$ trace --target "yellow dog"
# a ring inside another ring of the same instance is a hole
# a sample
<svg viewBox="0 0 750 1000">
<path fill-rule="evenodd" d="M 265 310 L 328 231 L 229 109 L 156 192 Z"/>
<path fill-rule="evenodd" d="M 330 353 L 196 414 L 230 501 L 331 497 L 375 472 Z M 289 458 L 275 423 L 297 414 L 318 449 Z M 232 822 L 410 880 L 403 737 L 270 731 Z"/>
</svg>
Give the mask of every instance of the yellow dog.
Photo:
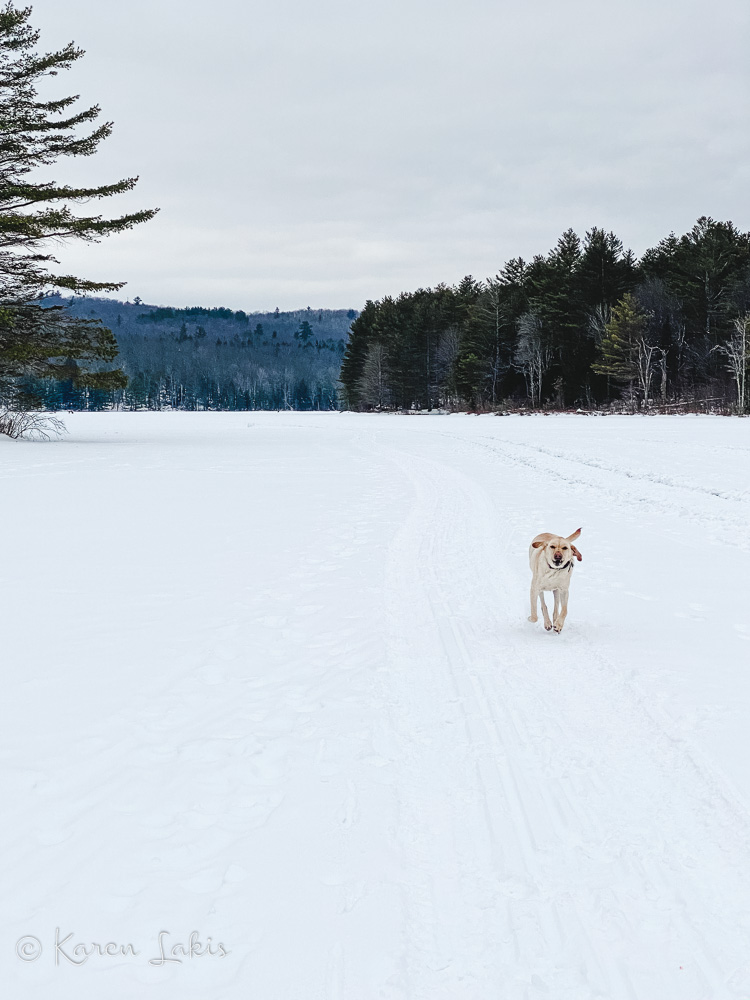
<svg viewBox="0 0 750 1000">
<path fill-rule="evenodd" d="M 532 572 L 531 593 L 531 614 L 528 621 L 534 622 L 538 621 L 537 610 L 537 599 L 541 604 L 545 629 L 561 633 L 567 614 L 569 587 L 575 558 L 581 562 L 582 556 L 573 543 L 581 534 L 580 528 L 569 536 L 565 537 L 548 533 L 541 533 L 534 538 L 529 549 L 529 561 Z M 553 621 L 550 620 L 544 598 L 544 591 L 552 591 L 554 595 Z"/>
</svg>

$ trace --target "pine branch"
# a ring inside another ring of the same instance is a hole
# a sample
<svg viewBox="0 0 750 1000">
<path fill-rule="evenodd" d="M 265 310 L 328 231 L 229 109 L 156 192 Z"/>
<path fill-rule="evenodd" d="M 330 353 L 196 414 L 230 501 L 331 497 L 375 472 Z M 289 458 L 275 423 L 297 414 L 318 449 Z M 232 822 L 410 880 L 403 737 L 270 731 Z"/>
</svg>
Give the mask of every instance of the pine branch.
<svg viewBox="0 0 750 1000">
<path fill-rule="evenodd" d="M 5 203 L 5 210 L 13 212 L 42 202 L 60 200 L 79 202 L 103 198 L 132 190 L 138 181 L 138 177 L 124 179 L 113 184 L 92 188 L 74 188 L 66 185 L 57 186 L 52 183 L 44 184 L 20 184 L 4 186 L 0 185 L 0 205 Z"/>
</svg>

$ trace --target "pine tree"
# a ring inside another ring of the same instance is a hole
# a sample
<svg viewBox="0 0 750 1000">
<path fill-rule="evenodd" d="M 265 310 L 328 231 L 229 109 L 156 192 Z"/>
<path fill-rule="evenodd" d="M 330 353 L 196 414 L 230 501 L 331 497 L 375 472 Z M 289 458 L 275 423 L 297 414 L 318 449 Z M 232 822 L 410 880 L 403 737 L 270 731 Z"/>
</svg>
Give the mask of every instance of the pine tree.
<svg viewBox="0 0 750 1000">
<path fill-rule="evenodd" d="M 361 380 L 370 346 L 376 342 L 378 316 L 382 304 L 368 300 L 359 316 L 355 317 L 351 325 L 349 336 L 341 366 L 340 378 L 345 405 L 354 410 L 364 403 L 361 397 Z"/>
<path fill-rule="evenodd" d="M 643 331 L 643 318 L 632 295 L 628 293 L 613 307 L 611 319 L 605 328 L 605 333 L 599 349 L 599 357 L 592 367 L 596 372 L 623 382 L 629 382 L 635 378 L 634 355 L 637 341 Z"/>
<path fill-rule="evenodd" d="M 63 288 L 77 293 L 117 290 L 122 282 L 95 282 L 69 275 L 51 273 L 49 268 L 57 263 L 48 246 L 77 240 L 95 242 L 107 235 L 127 230 L 152 218 L 156 210 L 144 210 L 112 219 L 76 213 L 71 207 L 132 190 L 138 179 L 133 177 L 97 187 L 75 187 L 52 180 L 38 180 L 40 169 L 49 168 L 65 157 L 90 156 L 112 131 L 112 122 L 90 127 L 101 112 L 98 106 L 75 111 L 76 95 L 43 102 L 36 91 L 40 80 L 68 69 L 85 54 L 72 43 L 54 53 L 35 52 L 40 33 L 28 24 L 32 8 L 17 8 L 9 1 L 0 11 L 0 399 L 8 406 L 23 400 L 23 377 L 65 378 L 82 387 L 121 388 L 127 381 L 121 370 L 98 370 L 117 356 L 117 344 L 111 332 L 95 322 L 74 318 L 60 307 L 44 308 L 41 298 L 46 289 Z"/>
<path fill-rule="evenodd" d="M 313 336 L 313 331 L 308 321 L 304 320 L 301 324 L 299 330 L 294 334 L 295 338 L 301 340 L 305 346 Z"/>
<path fill-rule="evenodd" d="M 650 343 L 647 337 L 648 315 L 640 309 L 634 295 L 628 293 L 612 308 L 612 317 L 605 329 L 605 334 L 599 347 L 599 358 L 591 365 L 594 371 L 631 387 L 637 382 L 645 406 L 649 405 L 650 389 L 656 369 L 656 363 L 661 352 L 655 344 Z"/>
</svg>

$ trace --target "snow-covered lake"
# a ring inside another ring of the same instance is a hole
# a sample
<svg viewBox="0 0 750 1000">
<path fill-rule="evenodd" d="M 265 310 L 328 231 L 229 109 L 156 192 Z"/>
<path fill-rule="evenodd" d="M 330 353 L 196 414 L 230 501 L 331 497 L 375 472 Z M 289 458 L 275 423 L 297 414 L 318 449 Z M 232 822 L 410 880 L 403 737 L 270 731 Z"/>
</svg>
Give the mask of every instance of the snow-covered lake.
<svg viewBox="0 0 750 1000">
<path fill-rule="evenodd" d="M 0 442 L 2 540 L 2 936 L 0 980 L 12 1000 L 580 1000 L 737 1000 L 750 994 L 750 420 L 689 417 L 496 417 L 267 413 L 126 413 L 69 415 L 66 439 L 48 443 Z M 540 530 L 569 533 L 580 526 L 583 561 L 573 573 L 568 621 L 560 637 L 528 622 L 528 543 Z"/>
</svg>

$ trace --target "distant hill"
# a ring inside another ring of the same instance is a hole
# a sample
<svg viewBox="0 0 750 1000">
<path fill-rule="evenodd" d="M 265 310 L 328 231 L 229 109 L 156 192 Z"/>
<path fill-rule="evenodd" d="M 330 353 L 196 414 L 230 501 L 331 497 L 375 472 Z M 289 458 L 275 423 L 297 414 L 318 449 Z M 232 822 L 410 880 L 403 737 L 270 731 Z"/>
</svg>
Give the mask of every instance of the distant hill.
<svg viewBox="0 0 750 1000">
<path fill-rule="evenodd" d="M 147 304 L 140 301 L 124 302 L 112 299 L 88 297 L 64 297 L 52 295 L 43 300 L 45 305 L 65 305 L 73 314 L 99 319 L 119 337 L 121 333 L 143 334 L 151 331 L 161 335 L 175 333 L 179 335 L 184 323 L 190 335 L 202 327 L 206 332 L 223 338 L 241 334 L 249 327 L 253 330 L 260 324 L 263 329 L 263 335 L 271 337 L 276 333 L 276 339 L 291 341 L 303 322 L 307 321 L 313 329 L 315 339 L 346 339 L 352 322 L 359 314 L 355 309 L 326 310 L 310 308 L 285 312 L 248 312 L 220 307 L 203 307 L 197 306 L 182 308 Z"/>
<path fill-rule="evenodd" d="M 186 307 L 180 308 L 109 299 L 52 295 L 43 300 L 45 306 L 63 306 L 76 315 L 99 320 L 116 335 L 120 351 L 118 361 L 130 379 L 127 390 L 110 393 L 80 390 L 66 384 L 32 383 L 28 388 L 41 397 L 44 406 L 55 409 L 145 408 L 226 409 L 330 409 L 338 407 L 339 371 L 351 324 L 359 315 L 356 310 L 304 310 L 249 313 L 225 308 Z"/>
</svg>

